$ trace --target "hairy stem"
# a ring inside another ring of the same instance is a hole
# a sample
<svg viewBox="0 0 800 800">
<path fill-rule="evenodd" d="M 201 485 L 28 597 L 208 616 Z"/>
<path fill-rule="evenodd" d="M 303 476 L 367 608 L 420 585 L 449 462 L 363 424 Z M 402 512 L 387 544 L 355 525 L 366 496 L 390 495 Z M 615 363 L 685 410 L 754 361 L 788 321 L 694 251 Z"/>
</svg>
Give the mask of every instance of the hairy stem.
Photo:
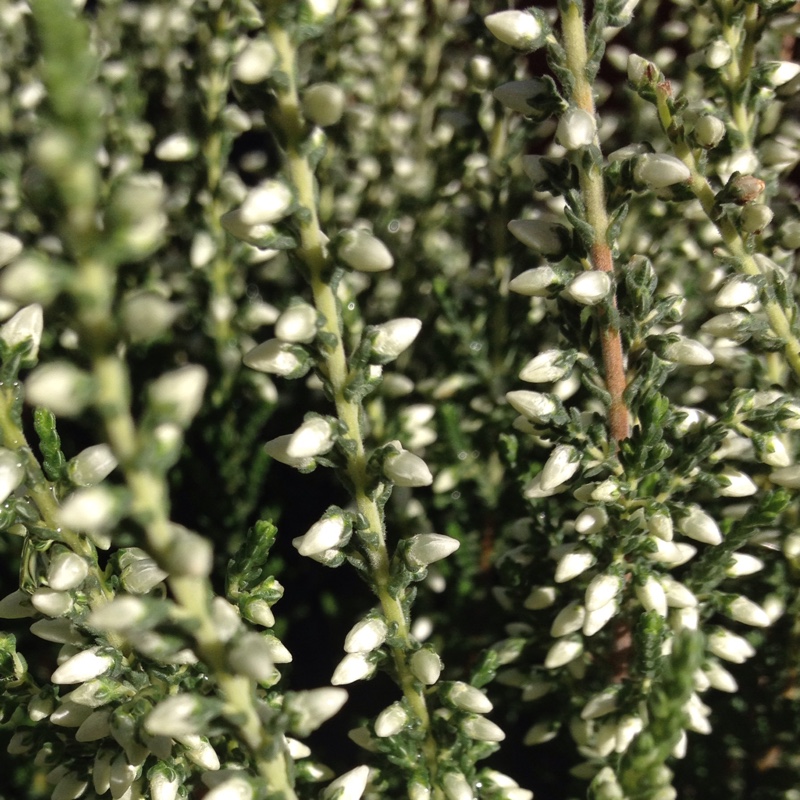
<svg viewBox="0 0 800 800">
<path fill-rule="evenodd" d="M 627 384 L 621 335 L 619 330 L 606 315 L 600 312 L 601 344 L 607 390 L 610 394 L 609 423 L 612 439 L 617 443 L 630 435 L 629 413 L 624 398 L 624 392 Z M 593 164 L 587 168 L 580 166 L 580 185 L 586 211 L 586 219 L 594 231 L 589 268 L 614 274 L 614 267 L 612 253 L 608 241 L 609 216 L 607 211 L 602 172 L 597 165 Z M 588 56 L 585 25 L 579 5 L 573 3 L 561 10 L 561 20 L 567 64 L 574 78 L 571 99 L 575 105 L 596 118 L 596 110 L 591 85 L 587 76 Z M 616 297 L 611 303 L 616 310 Z M 599 148 L 599 139 L 594 142 Z"/>
<path fill-rule="evenodd" d="M 432 785 L 438 772 L 437 746 L 431 731 L 430 718 L 423 689 L 410 671 L 406 656 L 412 648 L 409 623 L 399 598 L 389 592 L 390 565 L 383 514 L 377 502 L 370 494 L 360 401 L 350 400 L 345 391 L 350 378 L 344 344 L 344 333 L 336 295 L 327 278 L 330 273 L 329 259 L 319 221 L 313 171 L 301 148 L 305 126 L 300 109 L 295 76 L 296 51 L 288 33 L 274 22 L 270 27 L 270 38 L 277 50 L 282 70 L 289 78 L 287 84 L 278 94 L 278 111 L 286 142 L 287 166 L 299 203 L 307 213 L 300 223 L 300 245 L 298 253 L 308 269 L 310 286 L 316 308 L 324 318 L 323 332 L 331 335 L 332 346 L 325 349 L 320 367 L 330 384 L 338 417 L 346 427 L 346 437 L 353 443 L 347 454 L 347 470 L 359 513 L 368 526 L 369 540 L 362 540 L 369 557 L 375 591 L 389 626 L 396 629 L 395 636 L 403 645 L 391 649 L 398 682 L 426 737 L 424 755 Z"/>
</svg>

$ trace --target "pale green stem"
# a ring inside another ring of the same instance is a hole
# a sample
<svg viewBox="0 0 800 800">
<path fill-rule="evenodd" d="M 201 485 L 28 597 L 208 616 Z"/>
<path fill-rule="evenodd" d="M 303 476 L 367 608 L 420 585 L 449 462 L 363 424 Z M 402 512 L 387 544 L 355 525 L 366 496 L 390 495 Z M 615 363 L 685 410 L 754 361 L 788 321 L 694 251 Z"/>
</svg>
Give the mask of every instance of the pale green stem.
<svg viewBox="0 0 800 800">
<path fill-rule="evenodd" d="M 382 511 L 368 493 L 367 459 L 361 422 L 361 403 L 347 398 L 345 391 L 349 376 L 338 303 L 333 289 L 326 280 L 330 267 L 318 216 L 314 175 L 311 166 L 302 151 L 304 124 L 300 108 L 295 76 L 296 50 L 287 32 L 277 24 L 272 24 L 269 30 L 270 38 L 277 51 L 282 70 L 289 80 L 277 94 L 280 119 L 286 139 L 286 153 L 288 170 L 296 192 L 298 202 L 306 214 L 298 222 L 300 237 L 299 255 L 308 269 L 310 286 L 316 308 L 324 319 L 323 332 L 330 335 L 332 344 L 324 353 L 324 362 L 320 365 L 330 384 L 338 417 L 345 424 L 345 435 L 353 444 L 352 452 L 347 453 L 347 473 L 352 485 L 357 507 L 376 543 L 363 543 L 368 552 L 375 590 L 389 626 L 396 628 L 396 636 L 403 644 L 391 650 L 400 686 L 421 728 L 427 735 L 423 750 L 432 785 L 438 770 L 437 746 L 430 728 L 430 718 L 423 690 L 410 671 L 406 656 L 412 645 L 408 623 L 399 598 L 389 593 L 390 562 L 386 544 L 386 535 Z M 434 787 L 435 797 L 440 796 L 440 789 Z"/>
<path fill-rule="evenodd" d="M 689 185 L 702 207 L 709 220 L 715 224 L 728 251 L 733 257 L 741 272 L 751 277 L 762 277 L 763 273 L 752 253 L 748 249 L 742 236 L 729 218 L 716 213 L 716 197 L 710 184 L 698 167 L 697 161 L 690 147 L 682 139 L 677 139 L 672 142 L 674 152 L 689 169 L 691 174 Z M 771 327 L 775 334 L 785 341 L 784 351 L 786 358 L 796 375 L 800 379 L 800 341 L 794 332 L 786 310 L 778 302 L 770 285 L 765 286 L 763 304 Z M 665 131 L 669 130 L 673 123 L 673 118 L 668 103 L 668 86 L 660 85 L 656 89 L 657 105 L 660 121 Z"/>
</svg>

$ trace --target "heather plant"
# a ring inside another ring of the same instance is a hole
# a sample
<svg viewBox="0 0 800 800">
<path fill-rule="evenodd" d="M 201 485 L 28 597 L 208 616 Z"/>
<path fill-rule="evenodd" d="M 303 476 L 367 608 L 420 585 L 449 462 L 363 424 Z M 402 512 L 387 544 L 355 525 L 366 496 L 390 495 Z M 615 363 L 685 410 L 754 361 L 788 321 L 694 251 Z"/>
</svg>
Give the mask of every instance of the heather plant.
<svg viewBox="0 0 800 800">
<path fill-rule="evenodd" d="M 0 3 L 0 320 L 0 490 L 2 725 L 6 751 L 0 797 L 250 800 L 409 798 L 413 800 L 668 800 L 699 797 L 797 800 L 800 775 L 800 538 L 798 531 L 800 327 L 794 278 L 800 226 L 794 169 L 800 159 L 795 46 L 800 20 L 792 2 L 602 2 L 508 9 L 486 0 L 180 0 L 20 1 Z"/>
</svg>

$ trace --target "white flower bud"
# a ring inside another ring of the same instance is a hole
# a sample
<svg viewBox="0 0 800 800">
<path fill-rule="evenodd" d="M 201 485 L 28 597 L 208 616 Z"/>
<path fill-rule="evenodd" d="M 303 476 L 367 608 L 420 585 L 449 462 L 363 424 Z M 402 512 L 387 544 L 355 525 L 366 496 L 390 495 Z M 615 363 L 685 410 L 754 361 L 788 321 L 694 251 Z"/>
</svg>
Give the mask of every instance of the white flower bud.
<svg viewBox="0 0 800 800">
<path fill-rule="evenodd" d="M 31 734 L 28 730 L 19 730 L 12 735 L 7 747 L 6 752 L 10 755 L 26 755 L 30 753 L 33 745 Z"/>
<path fill-rule="evenodd" d="M 524 608 L 531 610 L 541 610 L 550 607 L 554 604 L 556 595 L 555 587 L 549 586 L 535 586 L 531 591 L 523 604 Z"/>
<path fill-rule="evenodd" d="M 287 696 L 285 708 L 292 718 L 292 730 L 303 736 L 307 736 L 336 714 L 343 707 L 349 696 L 345 689 L 334 687 L 321 687 L 316 689 L 301 691 Z"/>
<path fill-rule="evenodd" d="M 589 550 L 579 549 L 567 553 L 560 558 L 558 562 L 554 578 L 556 583 L 563 583 L 573 579 L 581 574 L 595 564 L 596 558 Z"/>
<path fill-rule="evenodd" d="M 560 118 L 556 132 L 556 141 L 567 150 L 576 150 L 592 144 L 595 140 L 597 134 L 596 121 L 594 116 L 583 109 L 571 106 Z"/>
<path fill-rule="evenodd" d="M 406 556 L 409 563 L 413 568 L 420 568 L 447 557 L 460 548 L 460 542 L 456 539 L 445 535 L 430 533 L 432 534 L 418 534 L 410 538 Z"/>
<path fill-rule="evenodd" d="M 688 167 L 678 158 L 670 155 L 660 154 L 645 154 L 637 157 L 634 172 L 636 180 L 651 189 L 661 189 L 675 184 L 690 181 L 691 173 Z"/>
<path fill-rule="evenodd" d="M 656 545 L 656 551 L 647 555 L 647 557 L 654 561 L 676 567 L 681 565 L 687 562 L 696 554 L 697 550 L 694 546 L 684 543 L 666 542 L 659 538 L 655 537 L 650 540 Z"/>
<path fill-rule="evenodd" d="M 218 755 L 214 749 L 206 739 L 198 735 L 188 735 L 175 737 L 177 741 L 186 748 L 186 756 L 193 762 L 205 770 L 214 771 L 219 770 L 221 765 Z"/>
<path fill-rule="evenodd" d="M 508 108 L 524 115 L 531 115 L 536 111 L 537 101 L 544 95 L 549 95 L 550 90 L 547 84 L 540 79 L 531 79 L 507 82 L 496 88 L 492 93 L 495 99 Z"/>
<path fill-rule="evenodd" d="M 99 483 L 107 477 L 117 466 L 118 462 L 110 448 L 107 444 L 98 444 L 85 449 L 68 462 L 68 474 L 73 483 L 80 486 L 91 486 Z"/>
<path fill-rule="evenodd" d="M 760 571 L 764 568 L 764 562 L 760 559 L 751 555 L 737 552 L 731 555 L 732 562 L 726 570 L 726 574 L 730 577 L 740 577 L 754 574 Z"/>
<path fill-rule="evenodd" d="M 375 735 L 381 738 L 387 738 L 395 735 L 401 731 L 408 721 L 408 714 L 400 702 L 395 702 L 382 711 L 376 718 L 374 726 Z"/>
<path fill-rule="evenodd" d="M 373 674 L 376 666 L 370 661 L 365 653 L 349 653 L 340 661 L 335 670 L 331 679 L 331 684 L 334 686 L 346 685 L 365 678 Z"/>
<path fill-rule="evenodd" d="M 586 590 L 585 595 L 585 605 L 587 611 L 594 611 L 605 605 L 617 596 L 622 587 L 622 583 L 619 577 L 615 575 L 601 574 L 593 578 Z"/>
<path fill-rule="evenodd" d="M 647 521 L 647 526 L 650 533 L 662 540 L 666 542 L 671 542 L 673 538 L 673 525 L 672 520 L 667 514 L 657 513 L 651 516 Z"/>
<path fill-rule="evenodd" d="M 604 627 L 616 614 L 619 608 L 618 601 L 615 599 L 597 609 L 588 612 L 584 621 L 582 631 L 585 636 L 592 636 Z"/>
<path fill-rule="evenodd" d="M 551 646 L 545 658 L 544 665 L 547 669 L 554 669 L 566 665 L 578 657 L 583 653 L 583 644 L 581 640 L 567 639 L 559 639 L 556 643 Z"/>
<path fill-rule="evenodd" d="M 668 610 L 666 595 L 660 582 L 654 576 L 649 575 L 642 586 L 637 585 L 635 588 L 636 594 L 643 607 L 648 611 L 653 611 L 663 617 L 667 617 L 667 608 Z"/>
<path fill-rule="evenodd" d="M 379 272 L 389 270 L 394 264 L 394 260 L 389 250 L 380 240 L 363 230 L 353 230 L 345 233 L 338 251 L 339 257 L 349 266 L 360 272 Z"/>
<path fill-rule="evenodd" d="M 666 344 L 663 351 L 663 357 L 667 360 L 679 364 L 691 366 L 700 366 L 712 364 L 714 361 L 714 355 L 706 348 L 698 342 L 680 335 L 676 341 L 672 341 Z"/>
<path fill-rule="evenodd" d="M 87 576 L 89 569 L 88 563 L 84 559 L 71 551 L 62 551 L 51 560 L 48 567 L 47 578 L 50 588 L 59 591 L 68 591 L 81 585 Z"/>
<path fill-rule="evenodd" d="M 269 643 L 262 634 L 250 631 L 243 634 L 235 639 L 227 652 L 228 663 L 233 671 L 259 682 L 269 682 L 275 675 L 275 670 L 272 649 Z"/>
<path fill-rule="evenodd" d="M 68 772 L 57 782 L 49 800 L 76 800 L 83 795 L 89 783 L 73 772 Z"/>
<path fill-rule="evenodd" d="M 20 305 L 26 305 L 32 303 L 50 304 L 64 284 L 64 273 L 51 266 L 39 257 L 33 256 L 23 256 L 4 268 L 0 276 L 0 294 L 6 302 L 12 301 Z"/>
<path fill-rule="evenodd" d="M 342 775 L 331 782 L 322 794 L 323 800 L 360 800 L 365 790 L 369 776 L 369 766 L 360 766 Z"/>
<path fill-rule="evenodd" d="M 447 772 L 443 779 L 443 783 L 446 800 L 474 800 L 474 796 L 471 786 L 463 774 L 459 772 Z"/>
<path fill-rule="evenodd" d="M 534 15 L 525 11 L 515 10 L 495 12 L 487 16 L 484 20 L 486 26 L 493 35 L 501 42 L 519 50 L 530 50 L 538 45 L 543 35 L 542 25 Z"/>
<path fill-rule="evenodd" d="M 588 270 L 576 276 L 565 289 L 565 293 L 576 302 L 583 305 L 595 305 L 601 302 L 608 296 L 611 289 L 611 279 L 607 273 L 599 270 Z"/>
<path fill-rule="evenodd" d="M 313 417 L 305 422 L 291 435 L 286 447 L 286 452 L 290 459 L 301 459 L 312 458 L 327 453 L 334 446 L 334 432 L 333 427 L 327 419 L 320 417 Z"/>
<path fill-rule="evenodd" d="M 575 520 L 575 531 L 582 536 L 587 536 L 604 529 L 608 522 L 608 514 L 602 506 L 586 508 Z"/>
<path fill-rule="evenodd" d="M 286 434 L 274 438 L 265 443 L 264 449 L 269 456 L 279 462 L 300 469 L 304 469 L 313 465 L 313 458 L 309 457 L 294 457 L 289 455 L 288 448 L 293 438 L 293 434 Z"/>
<path fill-rule="evenodd" d="M 670 621 L 673 631 L 678 632 L 682 630 L 697 630 L 699 625 L 699 615 L 697 607 L 687 607 L 685 608 L 676 609 L 672 612 Z M 671 646 L 671 642 L 668 642 L 669 646 Z"/>
<path fill-rule="evenodd" d="M 332 83 L 322 82 L 311 85 L 303 92 L 302 99 L 303 113 L 313 123 L 321 127 L 325 127 L 337 124 L 341 119 L 343 114 L 346 100 L 345 92 L 337 85 Z"/>
<path fill-rule="evenodd" d="M 249 191 L 238 211 L 238 219 L 244 226 L 251 226 L 274 223 L 285 217 L 292 205 L 293 201 L 291 190 L 282 182 L 274 179 L 270 179 L 262 182 Z"/>
<path fill-rule="evenodd" d="M 290 376 L 302 367 L 302 362 L 289 348 L 286 344 L 279 339 L 270 339 L 258 345 L 247 352 L 243 358 L 243 364 L 257 371 L 285 376 Z"/>
<path fill-rule="evenodd" d="M 647 80 L 655 80 L 659 74 L 659 71 L 655 65 L 640 56 L 632 53 L 628 58 L 627 63 L 627 72 L 628 80 L 635 86 L 639 86 Z"/>
<path fill-rule="evenodd" d="M 61 525 L 74 530 L 87 532 L 94 531 L 105 531 L 113 523 L 117 504 L 113 494 L 104 486 L 91 486 L 76 490 L 66 500 L 58 512 L 58 520 Z"/>
<path fill-rule="evenodd" d="M 519 375 L 520 380 L 533 383 L 541 383 L 558 381 L 570 372 L 572 367 L 569 361 L 565 360 L 563 351 L 552 349 L 541 353 L 526 364 Z"/>
<path fill-rule="evenodd" d="M 729 605 L 727 610 L 730 616 L 735 620 L 744 624 L 756 627 L 768 627 L 771 623 L 769 616 L 760 606 L 747 598 L 740 596 L 734 599 Z"/>
<path fill-rule="evenodd" d="M 153 292 L 142 291 L 129 294 L 123 302 L 121 313 L 122 324 L 131 341 L 136 342 L 148 342 L 157 338 L 166 332 L 173 323 L 179 312 L 179 308 L 168 300 Z"/>
<path fill-rule="evenodd" d="M 52 682 L 59 685 L 81 683 L 92 679 L 108 671 L 114 663 L 113 658 L 107 655 L 97 655 L 98 648 L 94 647 L 77 653 L 59 666 L 53 673 L 51 677 Z"/>
<path fill-rule="evenodd" d="M 150 795 L 152 800 L 176 800 L 181 783 L 181 781 L 177 774 L 171 772 L 168 774 L 162 771 L 151 773 L 149 780 Z"/>
<path fill-rule="evenodd" d="M 757 301 L 759 297 L 759 292 L 758 287 L 747 279 L 742 277 L 735 277 L 727 282 L 719 291 L 714 301 L 717 306 L 721 308 L 733 308 L 750 304 Z"/>
<path fill-rule="evenodd" d="M 167 736 L 173 738 L 196 734 L 200 731 L 201 719 L 199 698 L 190 694 L 183 693 L 174 695 L 158 703 L 145 719 L 144 728 L 147 733 L 156 736 Z"/>
<path fill-rule="evenodd" d="M 736 693 L 738 690 L 738 685 L 734 677 L 716 661 L 710 661 L 704 667 L 704 671 L 710 686 L 720 691 L 731 693 Z"/>
<path fill-rule="evenodd" d="M 306 4 L 315 22 L 320 22 L 325 20 L 336 12 L 338 0 L 306 0 Z"/>
<path fill-rule="evenodd" d="M 549 290 L 552 285 L 560 283 L 558 277 L 555 271 L 549 266 L 546 265 L 525 271 L 511 280 L 508 286 L 509 290 L 524 296 L 531 296 L 544 297 L 549 296 Z"/>
<path fill-rule="evenodd" d="M 714 520 L 706 513 L 698 509 L 694 509 L 685 517 L 680 522 L 679 527 L 682 533 L 686 536 L 692 539 L 706 544 L 717 545 L 721 543 L 723 538 L 719 528 Z"/>
<path fill-rule="evenodd" d="M 37 611 L 50 617 L 58 617 L 67 613 L 72 607 L 73 603 L 72 598 L 69 593 L 57 591 L 47 588 L 38 588 L 31 596 L 30 600 L 31 604 Z"/>
<path fill-rule="evenodd" d="M 750 477 L 741 471 L 730 467 L 725 467 L 720 474 L 729 481 L 729 485 L 720 487 L 717 491 L 720 496 L 729 497 L 748 497 L 754 495 L 758 490 L 756 485 Z"/>
<path fill-rule="evenodd" d="M 16 258 L 23 250 L 23 242 L 15 236 L 4 232 L 0 232 L 0 267 L 4 267 Z"/>
<path fill-rule="evenodd" d="M 23 308 L 0 327 L 0 337 L 8 347 L 14 347 L 25 341 L 30 341 L 30 349 L 26 357 L 26 361 L 35 362 L 37 358 L 43 330 L 43 313 L 42 306 L 38 304 L 32 304 Z"/>
<path fill-rule="evenodd" d="M 0 599 L 0 619 L 21 619 L 36 616 L 37 609 L 31 605 L 31 596 L 19 589 Z"/>
<path fill-rule="evenodd" d="M 720 118 L 709 115 L 704 115 L 699 118 L 695 125 L 694 132 L 697 142 L 702 146 L 708 148 L 712 148 L 719 144 L 725 135 L 726 131 L 725 123 Z"/>
<path fill-rule="evenodd" d="M 275 324 L 275 334 L 278 339 L 287 342 L 309 343 L 316 337 L 318 314 L 314 307 L 306 303 L 297 303 L 290 306 L 280 315 Z"/>
<path fill-rule="evenodd" d="M 781 438 L 774 434 L 767 434 L 764 438 L 764 444 L 763 451 L 759 454 L 762 462 L 770 466 L 777 467 L 788 467 L 791 463 L 791 459 L 787 450 Z"/>
<path fill-rule="evenodd" d="M 155 155 L 159 160 L 170 162 L 187 161 L 194 157 L 197 152 L 197 143 L 191 138 L 183 133 L 174 133 L 161 141 L 155 148 Z"/>
<path fill-rule="evenodd" d="M 564 241 L 568 231 L 560 224 L 540 219 L 522 219 L 510 221 L 507 226 L 512 235 L 522 243 L 546 257 L 559 258 L 563 257 L 565 250 Z"/>
<path fill-rule="evenodd" d="M 146 594 L 165 579 L 167 575 L 146 552 L 138 548 L 127 548 L 121 561 L 122 570 L 120 575 L 122 584 L 126 590 L 135 594 Z"/>
<path fill-rule="evenodd" d="M 25 383 L 26 401 L 32 405 L 47 408 L 58 416 L 75 416 L 81 413 L 90 400 L 92 386 L 90 376 L 69 362 L 56 361 L 39 366 L 29 375 Z"/>
<path fill-rule="evenodd" d="M 178 524 L 171 524 L 172 538 L 164 558 L 164 565 L 171 574 L 178 576 L 203 577 L 210 574 L 213 562 L 213 547 L 210 541 Z"/>
<path fill-rule="evenodd" d="M 412 344 L 421 330 L 422 324 L 421 320 L 414 318 L 398 318 L 376 326 L 372 346 L 373 353 L 377 355 L 383 363 L 394 360 Z"/>
<path fill-rule="evenodd" d="M 75 735 L 76 741 L 83 742 L 97 741 L 111 735 L 111 727 L 110 722 L 111 712 L 108 710 L 98 710 L 90 714 L 79 727 Z"/>
<path fill-rule="evenodd" d="M 138 598 L 127 595 L 117 595 L 111 602 L 94 609 L 89 616 L 87 623 L 92 627 L 105 632 L 125 631 L 134 628 L 148 617 L 148 606 Z"/>
<path fill-rule="evenodd" d="M 409 665 L 412 675 L 425 685 L 433 685 L 438 681 L 442 667 L 442 662 L 438 655 L 433 651 L 426 648 L 415 651 L 409 660 Z"/>
<path fill-rule="evenodd" d="M 493 722 L 481 716 L 469 716 L 462 722 L 460 727 L 463 733 L 470 738 L 480 741 L 495 742 L 499 742 L 505 740 L 505 734 L 501 728 Z"/>
<path fill-rule="evenodd" d="M 697 597 L 683 584 L 673 579 L 672 577 L 666 575 L 661 578 L 661 583 L 664 589 L 668 605 L 673 608 L 685 608 L 696 607 L 698 603 Z"/>
<path fill-rule="evenodd" d="M 741 211 L 740 216 L 740 220 L 743 230 L 748 233 L 755 234 L 759 234 L 769 225 L 772 220 L 774 215 L 771 209 L 767 206 L 761 203 L 747 204 Z"/>
<path fill-rule="evenodd" d="M 252 800 L 255 794 L 252 784 L 246 779 L 242 777 L 233 775 L 209 790 L 204 796 L 204 800 Z"/>
<path fill-rule="evenodd" d="M 348 653 L 369 652 L 381 646 L 385 640 L 388 633 L 388 627 L 384 619 L 380 617 L 368 617 L 356 623 L 346 636 L 343 649 Z"/>
<path fill-rule="evenodd" d="M 790 82 L 800 74 L 800 64 L 789 61 L 773 61 L 771 62 L 764 62 L 764 66 L 768 72 L 768 79 L 773 87 L 779 87 Z"/>
<path fill-rule="evenodd" d="M 62 617 L 54 619 L 40 619 L 30 625 L 30 632 L 44 640 L 62 644 L 67 644 L 79 646 L 84 645 L 86 641 L 83 636 L 68 619 Z"/>
<path fill-rule="evenodd" d="M 800 465 L 792 465 L 774 470 L 769 476 L 770 481 L 774 484 L 788 488 L 795 489 L 800 488 Z"/>
<path fill-rule="evenodd" d="M 526 733 L 523 740 L 524 746 L 531 746 L 548 742 L 555 738 L 558 734 L 559 728 L 548 723 L 537 723 L 530 728 Z"/>
<path fill-rule="evenodd" d="M 704 60 L 706 65 L 711 69 L 716 70 L 729 63 L 732 57 L 733 53 L 731 46 L 722 39 L 716 39 L 707 46 L 704 51 Z"/>
<path fill-rule="evenodd" d="M 580 456 L 577 450 L 570 445 L 557 445 L 551 453 L 541 472 L 539 484 L 543 490 L 550 491 L 560 486 L 571 478 L 580 468 Z"/>
<path fill-rule="evenodd" d="M 315 523 L 303 536 L 295 538 L 292 542 L 293 546 L 297 549 L 300 555 L 307 556 L 313 556 L 338 546 L 344 537 L 345 531 L 345 519 L 340 515 L 333 515 L 324 518 Z"/>
<path fill-rule="evenodd" d="M 393 453 L 386 457 L 383 468 L 384 474 L 388 479 L 397 485 L 405 487 L 419 487 L 431 485 L 434 479 L 424 460 L 410 452 L 402 449 L 400 453 Z"/>
<path fill-rule="evenodd" d="M 263 39 L 256 39 L 249 42 L 239 55 L 233 65 L 232 74 L 235 79 L 247 84 L 256 84 L 270 76 L 277 61 L 277 55 L 270 41 Z"/>
<path fill-rule="evenodd" d="M 551 626 L 550 633 L 552 637 L 557 638 L 571 634 L 576 632 L 582 628 L 586 614 L 586 609 L 577 601 L 573 601 L 563 608 L 556 617 Z"/>
<path fill-rule="evenodd" d="M 451 703 L 461 710 L 479 714 L 484 714 L 488 713 L 492 710 L 493 706 L 491 702 L 481 690 L 464 682 L 458 681 L 453 683 L 452 687 L 447 691 L 447 697 Z"/>
<path fill-rule="evenodd" d="M 25 471 L 23 465 L 21 456 L 15 452 L 0 446 L 0 503 L 4 503 L 11 494 L 22 482 L 25 476 Z"/>
<path fill-rule="evenodd" d="M 208 378 L 207 370 L 203 367 L 198 365 L 187 365 L 176 370 L 166 373 L 155 380 L 149 387 L 149 395 L 151 403 L 163 413 L 167 414 L 179 424 L 185 427 L 191 422 L 201 407 Z"/>
<path fill-rule="evenodd" d="M 612 688 L 595 695 L 589 700 L 583 708 L 580 715 L 582 720 L 593 720 L 614 712 L 618 707 L 619 694 L 618 690 Z"/>
<path fill-rule="evenodd" d="M 755 654 L 755 650 L 746 639 L 725 629 L 718 629 L 708 637 L 707 645 L 710 652 L 724 660 L 739 664 L 743 663 Z"/>
</svg>

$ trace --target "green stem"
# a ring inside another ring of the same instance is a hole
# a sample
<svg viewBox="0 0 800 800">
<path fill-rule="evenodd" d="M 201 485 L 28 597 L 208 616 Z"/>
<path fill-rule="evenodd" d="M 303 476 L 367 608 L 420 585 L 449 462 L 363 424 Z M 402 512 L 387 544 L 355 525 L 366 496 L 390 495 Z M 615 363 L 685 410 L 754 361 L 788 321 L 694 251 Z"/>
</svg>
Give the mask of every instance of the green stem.
<svg viewBox="0 0 800 800">
<path fill-rule="evenodd" d="M 324 319 L 323 332 L 329 334 L 332 345 L 325 350 L 321 367 L 332 389 L 336 411 L 346 430 L 345 436 L 353 445 L 347 452 L 347 471 L 358 511 L 367 524 L 370 537 L 362 540 L 368 554 L 376 593 L 388 624 L 402 644 L 391 649 L 399 685 L 426 736 L 424 754 L 432 786 L 438 770 L 437 746 L 431 730 L 430 717 L 422 688 L 410 671 L 406 656 L 412 646 L 409 624 L 399 598 L 389 592 L 390 565 L 382 510 L 368 492 L 367 457 L 361 423 L 361 403 L 348 398 L 345 391 L 349 377 L 341 318 L 334 290 L 326 280 L 330 266 L 319 221 L 313 171 L 302 150 L 305 126 L 300 107 L 295 75 L 296 50 L 286 30 L 274 22 L 269 29 L 270 38 L 277 51 L 282 71 L 288 78 L 286 85 L 278 92 L 278 113 L 285 136 L 288 171 L 305 214 L 299 221 L 300 243 L 298 254 L 308 268 L 309 280 L 315 306 Z M 436 787 L 434 796 L 439 797 L 441 790 Z"/>
</svg>

